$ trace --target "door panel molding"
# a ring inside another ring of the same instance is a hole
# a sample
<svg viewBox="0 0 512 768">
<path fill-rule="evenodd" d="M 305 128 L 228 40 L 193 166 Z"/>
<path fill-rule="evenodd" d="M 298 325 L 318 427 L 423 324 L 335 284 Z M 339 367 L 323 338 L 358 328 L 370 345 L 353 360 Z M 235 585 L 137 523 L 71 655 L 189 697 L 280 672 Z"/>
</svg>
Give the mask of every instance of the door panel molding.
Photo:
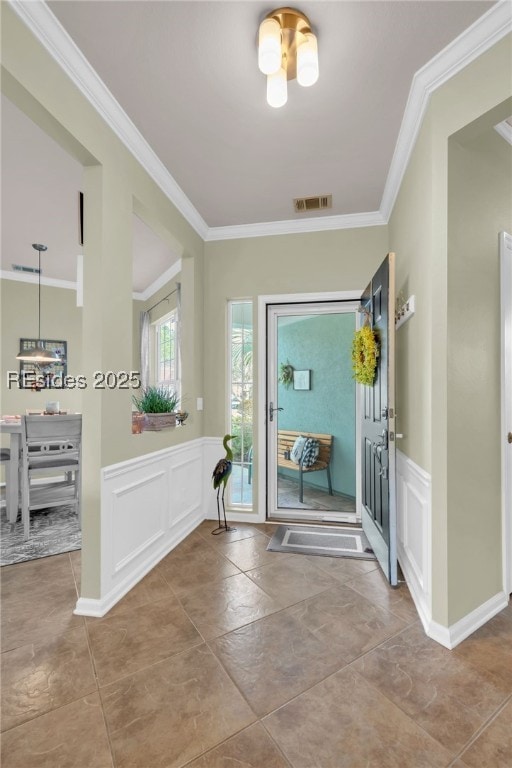
<svg viewBox="0 0 512 768">
<path fill-rule="evenodd" d="M 365 406 L 361 424 L 362 439 L 360 445 L 362 460 L 362 526 L 383 571 L 392 586 L 397 586 L 396 478 L 395 435 L 395 331 L 394 323 L 395 313 L 395 254 L 389 252 L 360 298 L 362 310 L 379 336 L 380 348 L 374 384 L 365 388 Z"/>
</svg>

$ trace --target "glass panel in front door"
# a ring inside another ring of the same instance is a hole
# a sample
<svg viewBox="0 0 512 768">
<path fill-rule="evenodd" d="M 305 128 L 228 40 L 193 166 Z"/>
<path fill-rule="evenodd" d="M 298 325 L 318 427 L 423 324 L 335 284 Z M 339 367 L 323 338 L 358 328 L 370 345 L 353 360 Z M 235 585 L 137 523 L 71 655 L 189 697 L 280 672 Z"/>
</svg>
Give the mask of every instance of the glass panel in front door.
<svg viewBox="0 0 512 768">
<path fill-rule="evenodd" d="M 274 466 L 270 467 L 274 481 L 271 485 L 273 494 L 269 507 L 269 518 L 345 521 L 356 513 L 355 383 L 352 376 L 351 347 L 355 324 L 355 312 L 328 311 L 320 305 L 302 305 L 304 309 L 290 308 L 275 309 L 275 357 L 268 369 L 274 372 L 275 380 L 269 383 L 269 399 L 273 412 L 269 427 L 273 443 L 269 455 Z M 305 443 L 299 438 L 309 438 L 314 442 Z"/>
</svg>

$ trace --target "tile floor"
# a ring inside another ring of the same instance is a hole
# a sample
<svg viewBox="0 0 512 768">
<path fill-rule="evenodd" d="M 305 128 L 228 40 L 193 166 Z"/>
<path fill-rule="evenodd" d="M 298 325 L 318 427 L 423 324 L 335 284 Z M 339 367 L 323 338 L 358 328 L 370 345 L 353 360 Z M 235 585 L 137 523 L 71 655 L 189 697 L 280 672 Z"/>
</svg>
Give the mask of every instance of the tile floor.
<svg viewBox="0 0 512 768">
<path fill-rule="evenodd" d="M 510 768 L 512 764 L 512 610 L 510 606 L 451 653 L 425 637 L 406 587 L 390 591 L 373 562 L 270 553 L 265 550 L 273 526 L 238 525 L 235 533 L 211 537 L 212 521 L 199 526 L 103 619 L 88 619 L 72 615 L 80 577 L 79 551 L 2 568 L 2 768 L 270 768 Z"/>
</svg>

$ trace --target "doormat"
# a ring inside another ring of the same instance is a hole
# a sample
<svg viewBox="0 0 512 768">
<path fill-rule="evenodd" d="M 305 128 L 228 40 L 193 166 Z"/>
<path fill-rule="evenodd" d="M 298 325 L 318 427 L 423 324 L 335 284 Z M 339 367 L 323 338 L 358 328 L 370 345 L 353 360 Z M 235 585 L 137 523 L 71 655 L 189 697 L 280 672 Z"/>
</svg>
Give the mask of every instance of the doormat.
<svg viewBox="0 0 512 768">
<path fill-rule="evenodd" d="M 282 525 L 277 528 L 266 549 L 271 551 L 324 556 L 354 558 L 368 560 L 377 560 L 375 555 L 366 536 L 361 528 L 317 526 L 292 526 Z"/>
<path fill-rule="evenodd" d="M 0 527 L 0 566 L 14 564 L 76 550 L 81 548 L 81 533 L 77 517 L 72 506 L 60 506 L 31 512 L 30 516 L 30 536 L 26 542 L 23 538 L 23 525 L 20 519 L 14 524 L 14 528 L 11 532 L 11 525 L 6 518 L 3 511 Z"/>
</svg>

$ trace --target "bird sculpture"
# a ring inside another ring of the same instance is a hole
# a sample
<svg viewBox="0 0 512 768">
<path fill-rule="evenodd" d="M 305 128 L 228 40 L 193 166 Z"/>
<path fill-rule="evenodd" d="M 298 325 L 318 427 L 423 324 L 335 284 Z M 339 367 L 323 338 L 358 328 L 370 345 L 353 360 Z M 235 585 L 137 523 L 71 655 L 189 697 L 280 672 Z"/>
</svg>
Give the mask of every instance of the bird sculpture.
<svg viewBox="0 0 512 768">
<path fill-rule="evenodd" d="M 224 496 L 227 483 L 232 471 L 233 450 L 228 446 L 228 442 L 236 437 L 228 434 L 223 438 L 223 446 L 226 452 L 226 456 L 218 461 L 212 474 L 213 486 L 217 491 L 218 527 L 211 532 L 214 536 L 224 532 L 237 530 L 227 525 Z M 223 517 L 223 525 L 221 522 L 219 496 L 221 484 L 223 486 L 222 495 Z"/>
</svg>

